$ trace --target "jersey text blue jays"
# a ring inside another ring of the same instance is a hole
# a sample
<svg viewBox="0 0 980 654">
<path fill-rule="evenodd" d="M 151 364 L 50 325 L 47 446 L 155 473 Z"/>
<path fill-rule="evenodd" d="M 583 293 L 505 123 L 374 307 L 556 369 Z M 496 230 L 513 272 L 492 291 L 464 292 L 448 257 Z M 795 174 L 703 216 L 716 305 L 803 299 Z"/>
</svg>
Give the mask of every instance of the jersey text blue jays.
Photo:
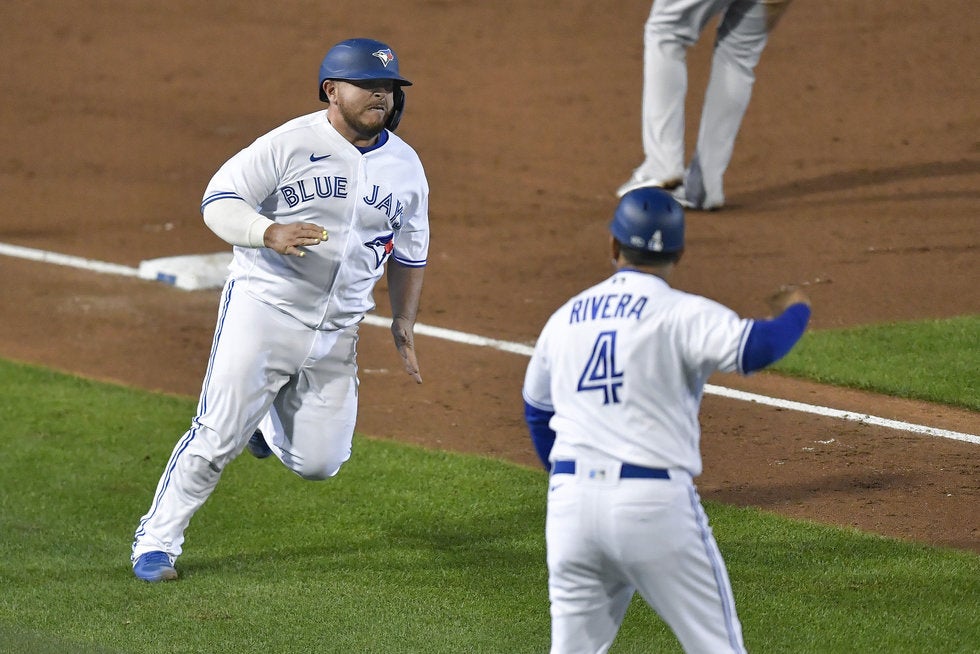
<svg viewBox="0 0 980 654">
<path fill-rule="evenodd" d="M 307 202 L 317 198 L 323 199 L 332 197 L 347 198 L 348 178 L 338 176 L 328 177 L 317 177 L 312 180 L 299 180 L 293 184 L 284 186 L 279 189 L 288 206 L 293 207 L 302 202 Z"/>
</svg>

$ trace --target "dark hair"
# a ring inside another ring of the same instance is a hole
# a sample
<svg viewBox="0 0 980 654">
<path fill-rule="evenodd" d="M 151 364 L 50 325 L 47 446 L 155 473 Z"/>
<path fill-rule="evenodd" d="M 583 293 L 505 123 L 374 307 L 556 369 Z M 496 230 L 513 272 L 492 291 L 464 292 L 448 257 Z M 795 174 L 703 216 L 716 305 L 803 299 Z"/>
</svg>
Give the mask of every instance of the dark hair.
<svg viewBox="0 0 980 654">
<path fill-rule="evenodd" d="M 620 242 L 620 249 L 621 255 L 630 265 L 654 266 L 658 266 L 675 263 L 679 260 L 683 251 L 667 252 L 656 252 L 630 247 Z"/>
</svg>

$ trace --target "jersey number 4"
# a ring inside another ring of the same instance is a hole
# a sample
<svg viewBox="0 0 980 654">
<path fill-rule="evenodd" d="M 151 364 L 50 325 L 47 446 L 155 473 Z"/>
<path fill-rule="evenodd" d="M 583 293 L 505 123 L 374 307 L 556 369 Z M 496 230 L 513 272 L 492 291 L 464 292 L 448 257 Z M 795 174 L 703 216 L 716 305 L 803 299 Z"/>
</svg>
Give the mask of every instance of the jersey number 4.
<svg viewBox="0 0 980 654">
<path fill-rule="evenodd" d="M 578 392 L 595 391 L 603 391 L 603 405 L 620 402 L 619 392 L 623 382 L 624 373 L 616 367 L 616 331 L 604 331 L 599 334 L 594 344 L 588 361 L 580 377 L 577 388 Z"/>
</svg>

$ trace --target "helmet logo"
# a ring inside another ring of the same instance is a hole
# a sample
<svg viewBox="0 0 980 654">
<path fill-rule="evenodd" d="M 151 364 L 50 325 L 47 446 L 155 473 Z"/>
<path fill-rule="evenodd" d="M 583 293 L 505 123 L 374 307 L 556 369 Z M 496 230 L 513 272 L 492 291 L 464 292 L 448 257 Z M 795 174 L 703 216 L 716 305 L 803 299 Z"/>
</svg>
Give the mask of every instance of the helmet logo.
<svg viewBox="0 0 980 654">
<path fill-rule="evenodd" d="M 372 56 L 377 57 L 382 63 L 385 68 L 387 67 L 390 62 L 394 61 L 395 56 L 390 48 L 386 48 L 372 53 Z"/>
<path fill-rule="evenodd" d="M 662 230 L 656 230 L 651 236 L 649 240 L 644 240 L 644 238 L 635 234 L 630 236 L 630 241 L 629 245 L 639 249 L 643 249 L 654 252 L 659 252 L 663 251 L 663 247 Z"/>
<path fill-rule="evenodd" d="M 651 237 L 650 241 L 647 244 L 647 249 L 656 252 L 661 252 L 663 249 L 662 230 L 656 230 Z"/>
</svg>

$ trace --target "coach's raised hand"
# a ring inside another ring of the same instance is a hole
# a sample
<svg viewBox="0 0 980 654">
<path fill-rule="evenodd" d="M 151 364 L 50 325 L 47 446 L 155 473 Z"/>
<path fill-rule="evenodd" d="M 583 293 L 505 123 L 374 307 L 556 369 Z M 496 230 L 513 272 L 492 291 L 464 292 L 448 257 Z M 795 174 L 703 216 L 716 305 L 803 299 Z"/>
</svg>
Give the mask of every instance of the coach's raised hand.
<svg viewBox="0 0 980 654">
<path fill-rule="evenodd" d="M 810 307 L 810 300 L 808 296 L 800 287 L 793 285 L 784 285 L 767 298 L 767 302 L 772 313 L 773 317 L 778 316 L 784 312 L 788 307 L 800 303 Z"/>
</svg>

